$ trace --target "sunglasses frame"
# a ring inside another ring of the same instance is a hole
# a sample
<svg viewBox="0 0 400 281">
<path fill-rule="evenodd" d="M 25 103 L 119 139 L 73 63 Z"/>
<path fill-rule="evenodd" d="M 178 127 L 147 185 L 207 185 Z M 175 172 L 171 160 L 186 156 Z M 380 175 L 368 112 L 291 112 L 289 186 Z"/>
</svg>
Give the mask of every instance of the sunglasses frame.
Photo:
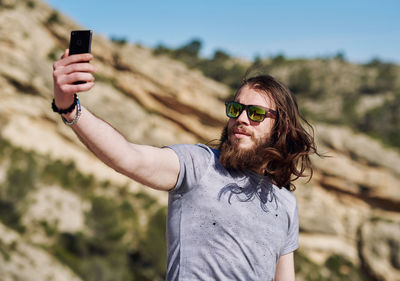
<svg viewBox="0 0 400 281">
<path fill-rule="evenodd" d="M 260 122 L 264 121 L 264 119 L 268 117 L 269 118 L 275 119 L 276 117 L 277 112 L 275 110 L 258 105 L 246 105 L 238 102 L 232 101 L 227 101 L 229 102 L 225 102 L 225 106 L 226 112 L 227 117 L 234 119 L 238 118 L 242 113 L 245 109 L 246 111 L 247 117 L 252 121 L 256 122 Z M 262 120 L 258 121 L 259 120 L 254 120 L 251 118 L 248 109 L 251 107 L 260 108 L 265 110 L 265 114 L 263 116 Z M 230 104 L 237 104 L 241 106 L 241 108 L 237 117 L 233 117 L 229 116 L 228 112 L 228 108 Z"/>
</svg>

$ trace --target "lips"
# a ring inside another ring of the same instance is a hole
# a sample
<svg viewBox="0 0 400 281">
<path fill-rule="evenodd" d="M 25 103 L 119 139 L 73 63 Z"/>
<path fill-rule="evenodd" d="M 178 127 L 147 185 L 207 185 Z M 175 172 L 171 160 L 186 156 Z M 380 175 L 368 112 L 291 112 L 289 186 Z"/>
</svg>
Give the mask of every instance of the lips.
<svg viewBox="0 0 400 281">
<path fill-rule="evenodd" d="M 234 127 L 233 129 L 232 127 L 231 134 L 233 135 L 237 138 L 241 138 L 247 136 L 251 136 L 251 133 L 246 130 L 245 128 L 241 127 Z"/>
<path fill-rule="evenodd" d="M 250 136 L 250 134 L 244 130 L 235 129 L 237 130 L 233 130 L 233 134 L 238 134 L 243 135 Z"/>
</svg>

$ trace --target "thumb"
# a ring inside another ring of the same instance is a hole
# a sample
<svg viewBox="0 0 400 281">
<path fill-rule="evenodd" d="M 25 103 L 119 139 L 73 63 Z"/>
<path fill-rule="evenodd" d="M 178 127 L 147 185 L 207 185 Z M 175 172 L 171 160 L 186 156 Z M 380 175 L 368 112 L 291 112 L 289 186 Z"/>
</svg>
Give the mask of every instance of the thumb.
<svg viewBox="0 0 400 281">
<path fill-rule="evenodd" d="M 64 52 L 64 53 L 61 58 L 62 59 L 66 57 L 68 57 L 69 53 L 69 49 L 66 49 Z"/>
</svg>

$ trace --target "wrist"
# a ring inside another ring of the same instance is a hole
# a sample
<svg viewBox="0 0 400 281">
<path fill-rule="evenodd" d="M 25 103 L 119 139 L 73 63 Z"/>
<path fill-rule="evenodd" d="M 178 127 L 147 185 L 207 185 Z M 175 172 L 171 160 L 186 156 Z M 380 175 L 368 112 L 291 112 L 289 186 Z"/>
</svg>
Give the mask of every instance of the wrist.
<svg viewBox="0 0 400 281">
<path fill-rule="evenodd" d="M 62 94 L 55 92 L 54 97 L 54 101 L 57 108 L 61 109 L 65 109 L 69 107 L 74 103 L 75 95 L 76 94 Z"/>
<path fill-rule="evenodd" d="M 71 101 L 67 107 L 67 105 L 65 106 L 59 107 L 57 104 L 55 99 L 53 99 L 52 106 L 53 113 L 54 112 L 61 114 L 64 114 L 71 113 L 75 108 L 77 104 L 78 100 L 78 98 L 76 94 L 75 95 L 74 93 L 72 103 Z"/>
<path fill-rule="evenodd" d="M 60 114 L 62 119 L 63 119 L 70 122 L 74 119 L 75 119 L 75 118 L 77 114 L 77 108 L 76 106 L 72 112 Z"/>
<path fill-rule="evenodd" d="M 60 114 L 63 121 L 65 125 L 71 126 L 77 123 L 80 117 L 81 113 L 81 107 L 80 102 L 78 96 L 74 94 L 72 103 L 66 108 L 59 108 L 56 104 L 55 98 L 54 100 L 53 98 L 52 105 L 52 111 Z"/>
<path fill-rule="evenodd" d="M 75 106 L 73 111 L 65 114 L 61 114 L 62 121 L 63 121 L 65 125 L 71 126 L 75 125 L 78 121 L 81 115 L 81 107 L 80 102 L 78 97 L 77 96 L 75 100 L 76 102 L 76 106 Z M 71 117 L 74 116 L 74 118 Z M 75 102 L 74 103 L 75 105 Z"/>
</svg>

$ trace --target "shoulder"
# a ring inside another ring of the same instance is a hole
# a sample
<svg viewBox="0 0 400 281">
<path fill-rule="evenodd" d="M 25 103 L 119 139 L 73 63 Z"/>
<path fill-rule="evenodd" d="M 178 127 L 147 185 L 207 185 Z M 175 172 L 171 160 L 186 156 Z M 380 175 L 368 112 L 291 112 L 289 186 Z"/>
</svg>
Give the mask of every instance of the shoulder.
<svg viewBox="0 0 400 281">
<path fill-rule="evenodd" d="M 285 188 L 278 188 L 277 186 L 273 185 L 273 186 L 275 190 L 275 194 L 278 194 L 278 198 L 279 197 L 281 202 L 285 205 L 288 211 L 292 213 L 297 209 L 297 202 L 296 198 L 293 193 L 288 190 Z"/>
<path fill-rule="evenodd" d="M 201 159 L 205 160 L 213 158 L 218 158 L 219 156 L 219 151 L 209 147 L 209 146 L 203 144 L 197 143 L 199 144 L 179 144 L 168 146 L 168 148 L 172 149 L 177 154 L 180 159 L 191 158 Z"/>
<path fill-rule="evenodd" d="M 175 192 L 185 192 L 191 189 L 198 184 L 201 180 L 215 164 L 218 159 L 216 155 L 217 151 L 203 144 L 198 144 L 194 145 L 190 144 L 180 144 L 176 145 L 172 145 L 167 147 L 171 149 L 177 154 L 180 164 L 180 170 L 176 186 L 173 190 Z"/>
</svg>

